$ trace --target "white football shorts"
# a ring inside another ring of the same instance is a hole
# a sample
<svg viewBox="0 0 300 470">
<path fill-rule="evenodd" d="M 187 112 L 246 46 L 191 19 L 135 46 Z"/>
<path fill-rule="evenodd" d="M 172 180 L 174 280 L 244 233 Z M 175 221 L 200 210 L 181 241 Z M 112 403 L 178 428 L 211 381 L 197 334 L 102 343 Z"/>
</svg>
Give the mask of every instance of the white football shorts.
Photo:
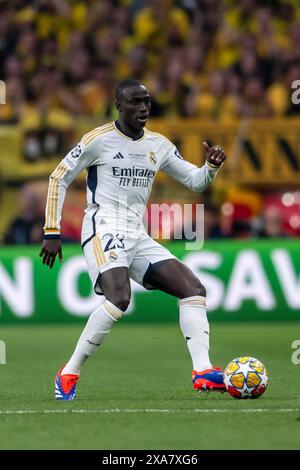
<svg viewBox="0 0 300 470">
<path fill-rule="evenodd" d="M 144 285 L 144 277 L 149 267 L 155 263 L 169 259 L 176 259 L 176 257 L 167 249 L 155 241 L 147 234 L 145 230 L 139 230 L 139 232 L 127 231 L 119 228 L 115 229 L 117 224 L 110 220 L 102 218 L 93 219 L 89 216 L 85 216 L 83 221 L 82 230 L 82 247 L 88 268 L 88 272 L 96 293 L 103 296 L 103 294 L 97 281 L 100 274 L 110 269 L 118 267 L 127 267 L 129 270 L 129 277 L 150 291 L 152 287 L 148 285 Z"/>
</svg>

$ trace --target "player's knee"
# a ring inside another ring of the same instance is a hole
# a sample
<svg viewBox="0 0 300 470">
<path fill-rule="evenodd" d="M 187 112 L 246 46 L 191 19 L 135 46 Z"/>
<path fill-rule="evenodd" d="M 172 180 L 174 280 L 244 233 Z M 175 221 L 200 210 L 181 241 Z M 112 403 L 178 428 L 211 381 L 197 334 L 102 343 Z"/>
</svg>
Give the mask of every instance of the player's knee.
<svg viewBox="0 0 300 470">
<path fill-rule="evenodd" d="M 126 311 L 129 305 L 130 301 L 130 295 L 128 294 L 122 294 L 124 295 L 119 294 L 121 295 L 116 295 L 111 301 L 115 306 L 124 312 Z"/>
<path fill-rule="evenodd" d="M 206 297 L 206 290 L 199 280 L 198 280 L 192 285 L 186 286 L 184 297 L 186 298 L 188 297 L 199 296 Z"/>
<path fill-rule="evenodd" d="M 206 297 L 206 290 L 205 286 L 200 283 L 199 284 L 198 288 L 197 288 L 199 293 L 197 294 L 195 294 L 201 296 Z"/>
</svg>

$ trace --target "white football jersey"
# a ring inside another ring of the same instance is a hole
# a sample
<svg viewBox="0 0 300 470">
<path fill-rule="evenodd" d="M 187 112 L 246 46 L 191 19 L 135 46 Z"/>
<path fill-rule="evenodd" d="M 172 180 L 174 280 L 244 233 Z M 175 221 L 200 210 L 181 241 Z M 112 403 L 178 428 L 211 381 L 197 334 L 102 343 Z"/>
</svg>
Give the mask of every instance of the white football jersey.
<svg viewBox="0 0 300 470">
<path fill-rule="evenodd" d="M 155 177 L 160 169 L 190 189 L 196 191 L 203 191 L 215 177 L 218 169 L 207 162 L 199 168 L 183 159 L 175 146 L 166 138 L 160 134 L 144 129 L 144 134 L 139 140 L 134 140 L 123 134 L 113 122 L 97 128 L 85 135 L 75 148 L 70 151 L 53 172 L 50 177 L 46 209 L 45 234 L 48 238 L 59 236 L 61 213 L 67 187 L 82 170 L 87 170 L 87 213 L 97 210 L 99 215 L 120 221 L 120 219 L 128 220 L 133 219 L 141 220 L 145 211 Z"/>
</svg>

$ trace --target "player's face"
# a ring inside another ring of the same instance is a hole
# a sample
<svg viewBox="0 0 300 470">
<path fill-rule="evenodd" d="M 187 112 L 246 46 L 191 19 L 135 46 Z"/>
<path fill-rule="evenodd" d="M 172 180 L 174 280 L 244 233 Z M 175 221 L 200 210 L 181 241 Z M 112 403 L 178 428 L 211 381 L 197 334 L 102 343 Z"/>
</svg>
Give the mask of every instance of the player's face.
<svg viewBox="0 0 300 470">
<path fill-rule="evenodd" d="M 120 114 L 126 122 L 132 127 L 137 130 L 141 129 L 145 126 L 148 119 L 151 107 L 151 98 L 147 88 L 142 85 L 127 88 L 123 90 L 121 97 L 117 105 L 118 110 Z"/>
</svg>

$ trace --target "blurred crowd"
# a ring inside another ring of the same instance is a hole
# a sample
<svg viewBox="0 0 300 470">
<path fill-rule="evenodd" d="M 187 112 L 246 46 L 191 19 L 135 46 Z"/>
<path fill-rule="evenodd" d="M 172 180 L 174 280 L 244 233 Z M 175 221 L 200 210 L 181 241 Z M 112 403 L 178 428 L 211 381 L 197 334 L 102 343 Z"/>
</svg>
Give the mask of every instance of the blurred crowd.
<svg viewBox="0 0 300 470">
<path fill-rule="evenodd" d="M 300 107 L 291 103 L 291 83 L 300 77 L 300 8 L 298 0 L 66 0 L 0 0 L 0 78 L 6 82 L 6 105 L 0 105 L 0 122 L 20 122 L 29 129 L 43 124 L 68 127 L 76 116 L 93 116 L 101 121 L 114 117 L 114 88 L 119 80 L 130 77 L 139 79 L 149 86 L 153 96 L 152 117 L 181 116 L 209 118 L 222 120 L 247 116 L 263 117 L 299 114 Z"/>
<path fill-rule="evenodd" d="M 0 124 L 20 123 L 24 129 L 24 158 L 33 162 L 42 154 L 47 155 L 63 154 L 65 145 L 61 135 L 73 128 L 74 120 L 94 118 L 99 124 L 115 118 L 114 95 L 116 82 L 129 77 L 139 79 L 149 87 L 152 95 L 152 117 L 185 117 L 223 121 L 245 118 L 292 116 L 300 113 L 300 107 L 291 102 L 292 83 L 300 78 L 300 0 L 9 0 L 0 0 L 0 78 L 6 85 L 6 103 L 0 105 Z M 209 197 L 205 206 L 205 239 L 300 236 L 300 193 L 282 191 L 262 197 L 258 204 L 254 199 L 249 206 L 241 204 L 241 192 L 216 204 Z M 45 193 L 33 183 L 24 185 L 21 190 L 19 216 L 11 222 L 0 243 L 37 243 L 41 241 L 44 219 Z M 79 241 L 82 212 L 85 202 L 82 188 L 66 199 L 63 223 L 64 241 Z"/>
</svg>

